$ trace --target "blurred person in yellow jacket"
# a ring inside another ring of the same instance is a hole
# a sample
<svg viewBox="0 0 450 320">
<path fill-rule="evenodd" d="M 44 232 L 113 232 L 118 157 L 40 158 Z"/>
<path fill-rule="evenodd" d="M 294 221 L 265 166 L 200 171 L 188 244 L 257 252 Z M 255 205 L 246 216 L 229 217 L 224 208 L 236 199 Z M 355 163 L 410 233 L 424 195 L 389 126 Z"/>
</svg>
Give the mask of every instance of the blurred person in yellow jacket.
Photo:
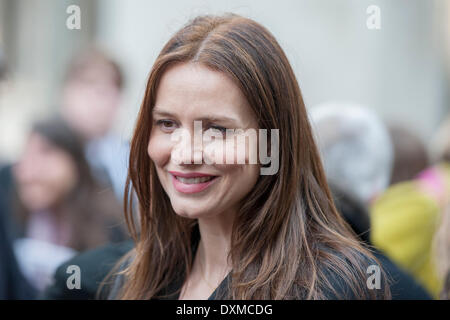
<svg viewBox="0 0 450 320">
<path fill-rule="evenodd" d="M 441 222 L 441 213 L 448 203 L 450 191 L 450 179 L 449 136 L 444 133 L 449 129 L 450 122 L 447 121 L 433 140 L 438 142 L 433 143 L 434 158 L 438 160 L 437 164 L 419 174 L 416 179 L 392 185 L 387 191 L 374 202 L 371 208 L 371 239 L 375 246 L 382 250 L 402 267 L 413 275 L 435 298 L 439 298 L 444 282 L 443 276 L 438 273 L 437 268 L 436 256 L 433 250 L 433 240 Z"/>
</svg>

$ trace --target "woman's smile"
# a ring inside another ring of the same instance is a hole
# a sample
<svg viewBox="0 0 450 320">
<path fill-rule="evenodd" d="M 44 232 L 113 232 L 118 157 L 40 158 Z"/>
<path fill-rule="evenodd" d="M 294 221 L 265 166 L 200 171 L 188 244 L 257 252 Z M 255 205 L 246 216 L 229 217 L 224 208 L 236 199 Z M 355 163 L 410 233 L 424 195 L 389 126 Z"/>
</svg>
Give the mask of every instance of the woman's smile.
<svg viewBox="0 0 450 320">
<path fill-rule="evenodd" d="M 197 193 L 206 190 L 210 186 L 216 181 L 218 177 L 216 176 L 203 173 L 194 172 L 190 173 L 185 173 L 173 171 L 169 171 L 169 173 L 172 177 L 172 182 L 175 189 L 179 192 L 189 194 L 193 193 Z"/>
</svg>

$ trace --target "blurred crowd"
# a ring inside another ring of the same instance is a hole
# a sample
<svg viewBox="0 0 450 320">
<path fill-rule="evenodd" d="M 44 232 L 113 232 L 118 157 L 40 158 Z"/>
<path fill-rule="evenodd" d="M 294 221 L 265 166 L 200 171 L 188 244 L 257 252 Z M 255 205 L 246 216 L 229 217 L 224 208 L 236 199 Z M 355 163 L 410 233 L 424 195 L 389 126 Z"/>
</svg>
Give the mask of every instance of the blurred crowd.
<svg viewBox="0 0 450 320">
<path fill-rule="evenodd" d="M 450 285 L 450 230 L 449 225 L 450 201 L 450 115 L 436 132 L 431 142 L 427 146 L 415 134 L 413 128 L 406 128 L 394 123 L 386 123 L 372 110 L 364 106 L 341 102 L 330 102 L 312 108 L 310 114 L 311 120 L 329 183 L 333 191 L 338 208 L 357 235 L 372 248 L 391 278 L 391 287 L 394 299 L 396 293 L 403 294 L 403 298 L 419 298 L 419 296 L 412 296 L 424 289 L 431 298 L 449 299 Z"/>
<path fill-rule="evenodd" d="M 126 181 L 129 146 L 115 135 L 111 128 L 117 114 L 123 82 L 121 67 L 103 52 L 94 49 L 77 56 L 67 70 L 57 115 L 36 121 L 30 130 L 24 150 L 16 163 L 0 163 L 0 299 L 38 299 L 50 284 L 58 266 L 80 253 L 107 243 L 119 243 L 129 238 L 122 216 L 122 200 Z M 431 142 L 426 144 L 415 134 L 414 128 L 406 128 L 393 123 L 386 123 L 370 108 L 352 103 L 335 101 L 310 107 L 310 117 L 329 183 L 334 194 L 337 207 L 356 234 L 373 252 L 391 278 L 393 299 L 449 299 L 450 291 L 450 115 L 437 130 Z M 0 62 L 0 74 L 7 70 Z"/>
<path fill-rule="evenodd" d="M 58 266 L 78 253 L 111 242 L 121 242 L 128 237 L 122 217 L 122 201 L 127 171 L 128 145 L 112 133 L 111 128 L 117 113 L 123 81 L 122 72 L 118 65 L 102 52 L 93 49 L 76 57 L 68 69 L 61 95 L 59 113 L 50 118 L 37 120 L 32 127 L 22 154 L 16 163 L 2 165 L 0 169 L 0 237 L 5 240 L 1 241 L 0 276 L 0 299 L 36 298 L 51 283 L 53 274 Z"/>
</svg>

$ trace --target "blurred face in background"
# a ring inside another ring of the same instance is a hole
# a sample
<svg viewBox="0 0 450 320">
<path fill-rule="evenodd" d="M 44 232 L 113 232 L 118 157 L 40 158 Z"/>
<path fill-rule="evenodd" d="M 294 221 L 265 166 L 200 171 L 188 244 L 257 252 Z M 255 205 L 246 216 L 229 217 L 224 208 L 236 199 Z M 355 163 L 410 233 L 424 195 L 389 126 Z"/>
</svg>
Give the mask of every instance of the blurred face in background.
<svg viewBox="0 0 450 320">
<path fill-rule="evenodd" d="M 73 75 L 69 79 L 63 91 L 62 112 L 66 121 L 86 139 L 92 139 L 100 137 L 106 134 L 111 128 L 114 123 L 120 100 L 120 90 L 115 81 L 115 71 L 113 67 L 105 63 L 97 63 L 79 70 Z"/>
<path fill-rule="evenodd" d="M 75 162 L 68 153 L 52 144 L 43 136 L 37 133 L 32 133 L 26 145 L 23 155 L 14 169 L 14 172 L 18 187 L 19 197 L 28 210 L 47 210 L 57 206 L 76 185 L 77 181 L 77 170 Z"/>
<path fill-rule="evenodd" d="M 158 176 L 162 186 L 170 199 L 174 211 L 179 215 L 190 218 L 204 218 L 236 211 L 241 200 L 249 193 L 256 183 L 260 171 L 258 164 L 248 164 L 248 155 L 244 164 L 218 164 L 205 160 L 212 155 L 203 149 L 201 153 L 202 159 L 202 164 L 178 164 L 171 155 L 175 148 L 184 148 L 171 139 L 171 134 L 177 129 L 183 129 L 190 132 L 192 138 L 194 134 L 194 121 L 202 121 L 203 134 L 209 130 L 213 130 L 220 135 L 219 140 L 226 139 L 224 129 L 258 129 L 257 119 L 242 93 L 236 85 L 222 73 L 210 69 L 200 64 L 190 63 L 184 63 L 173 66 L 166 71 L 161 79 L 153 112 L 153 122 L 148 149 L 148 153 L 155 165 Z M 191 149 L 185 154 L 192 154 Z"/>
</svg>

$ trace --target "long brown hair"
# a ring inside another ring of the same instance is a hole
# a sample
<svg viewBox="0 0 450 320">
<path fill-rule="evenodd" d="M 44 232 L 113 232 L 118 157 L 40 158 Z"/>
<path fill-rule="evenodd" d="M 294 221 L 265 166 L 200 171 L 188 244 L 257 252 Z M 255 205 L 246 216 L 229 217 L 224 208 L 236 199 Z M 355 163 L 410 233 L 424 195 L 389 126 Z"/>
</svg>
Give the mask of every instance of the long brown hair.
<svg viewBox="0 0 450 320">
<path fill-rule="evenodd" d="M 272 175 L 261 175 L 253 189 L 245 198 L 236 217 L 232 230 L 230 256 L 232 263 L 231 285 L 225 298 L 238 299 L 321 299 L 337 293 L 336 283 L 350 289 L 353 297 L 360 298 L 376 297 L 375 292 L 366 288 L 366 265 L 372 259 L 369 252 L 360 245 L 336 210 L 326 182 L 320 158 L 315 145 L 303 100 L 295 75 L 283 51 L 275 39 L 264 27 L 252 20 L 233 14 L 220 16 L 202 16 L 195 18 L 173 36 L 163 48 L 151 70 L 131 145 L 128 178 L 125 199 L 126 218 L 136 243 L 133 260 L 124 272 L 126 279 L 120 297 L 124 299 L 147 299 L 160 297 L 160 292 L 182 273 L 185 278 L 192 268 L 191 235 L 197 221 L 180 217 L 174 211 L 158 179 L 154 165 L 147 153 L 152 121 L 151 117 L 159 82 L 165 70 L 171 65 L 182 62 L 200 63 L 214 70 L 228 75 L 242 91 L 258 118 L 260 129 L 279 129 L 280 136 L 279 157 L 280 161 L 278 174 Z M 139 203 L 140 226 L 136 225 L 133 218 L 133 189 Z M 330 277 L 333 273 L 336 277 L 335 283 Z"/>
</svg>

